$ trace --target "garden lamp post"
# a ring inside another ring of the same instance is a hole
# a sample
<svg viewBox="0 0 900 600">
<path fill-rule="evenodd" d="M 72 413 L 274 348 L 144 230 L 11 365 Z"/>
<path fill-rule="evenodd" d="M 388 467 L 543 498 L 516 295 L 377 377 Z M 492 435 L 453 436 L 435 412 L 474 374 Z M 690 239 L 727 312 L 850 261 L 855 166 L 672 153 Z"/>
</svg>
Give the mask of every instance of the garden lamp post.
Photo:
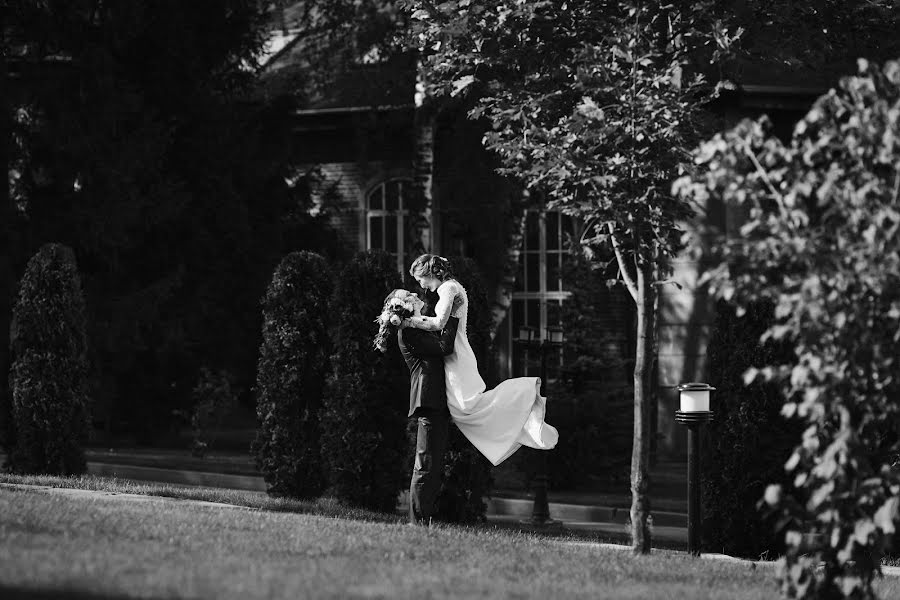
<svg viewBox="0 0 900 600">
<path fill-rule="evenodd" d="M 701 535 L 700 478 L 701 428 L 713 419 L 713 413 L 710 409 L 710 392 L 716 389 L 705 383 L 684 383 L 676 387 L 680 394 L 680 410 L 676 411 L 676 421 L 688 427 L 688 471 L 687 475 L 688 513 L 688 552 L 696 557 L 700 555 Z"/>
<path fill-rule="evenodd" d="M 516 342 L 523 347 L 524 361 L 524 375 L 527 375 L 529 363 L 529 351 L 533 347 L 540 351 L 540 373 L 541 383 L 540 394 L 546 396 L 547 366 L 547 360 L 550 350 L 561 348 L 565 342 L 562 327 L 547 327 L 545 339 L 539 340 L 534 338 L 535 328 L 523 325 L 519 330 Z M 538 451 L 538 462 L 533 484 L 535 492 L 531 518 L 521 521 L 525 524 L 544 528 L 561 526 L 561 522 L 550 518 L 547 490 L 548 484 L 548 473 L 546 451 Z"/>
</svg>

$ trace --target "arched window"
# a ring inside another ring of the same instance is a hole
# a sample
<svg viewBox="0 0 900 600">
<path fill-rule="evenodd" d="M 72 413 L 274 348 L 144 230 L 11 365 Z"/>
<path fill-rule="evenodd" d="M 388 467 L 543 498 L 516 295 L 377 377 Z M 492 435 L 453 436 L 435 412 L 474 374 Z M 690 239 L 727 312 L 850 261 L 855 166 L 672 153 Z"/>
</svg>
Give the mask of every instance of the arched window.
<svg viewBox="0 0 900 600">
<path fill-rule="evenodd" d="M 366 197 L 367 209 L 367 248 L 384 250 L 396 258 L 398 271 L 403 272 L 407 241 L 405 237 L 408 216 L 407 201 L 411 191 L 412 181 L 405 179 L 392 179 L 381 183 L 370 190 Z"/>
</svg>

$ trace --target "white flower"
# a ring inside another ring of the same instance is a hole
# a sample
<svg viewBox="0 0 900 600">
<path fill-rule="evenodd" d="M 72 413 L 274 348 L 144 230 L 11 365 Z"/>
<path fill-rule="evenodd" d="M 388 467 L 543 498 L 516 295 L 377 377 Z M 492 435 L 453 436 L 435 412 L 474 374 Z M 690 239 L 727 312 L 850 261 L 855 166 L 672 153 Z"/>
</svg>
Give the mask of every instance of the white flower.
<svg viewBox="0 0 900 600">
<path fill-rule="evenodd" d="M 395 314 L 390 317 L 390 321 L 394 326 L 398 326 L 400 325 L 402 320 L 401 319 L 398 315 Z"/>
</svg>

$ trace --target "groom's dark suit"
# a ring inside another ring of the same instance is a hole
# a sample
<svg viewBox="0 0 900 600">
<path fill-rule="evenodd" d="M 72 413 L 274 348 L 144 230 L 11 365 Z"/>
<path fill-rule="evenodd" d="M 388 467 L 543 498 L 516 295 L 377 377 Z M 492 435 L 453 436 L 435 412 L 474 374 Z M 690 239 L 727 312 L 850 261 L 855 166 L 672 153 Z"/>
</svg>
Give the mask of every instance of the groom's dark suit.
<svg viewBox="0 0 900 600">
<path fill-rule="evenodd" d="M 444 369 L 444 357 L 453 352 L 459 320 L 451 316 L 441 334 L 407 327 L 398 331 L 399 346 L 410 371 L 410 402 L 409 417 L 416 417 L 418 425 L 415 460 L 410 487 L 410 521 L 414 523 L 427 519 L 433 514 L 435 501 L 440 488 L 444 454 L 447 443 L 449 420 Z"/>
</svg>

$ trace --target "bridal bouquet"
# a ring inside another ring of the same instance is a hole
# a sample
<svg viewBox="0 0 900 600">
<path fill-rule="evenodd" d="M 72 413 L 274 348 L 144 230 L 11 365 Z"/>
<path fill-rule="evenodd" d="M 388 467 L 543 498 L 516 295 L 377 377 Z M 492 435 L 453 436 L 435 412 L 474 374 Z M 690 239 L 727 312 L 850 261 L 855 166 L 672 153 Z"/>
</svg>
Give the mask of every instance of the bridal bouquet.
<svg viewBox="0 0 900 600">
<path fill-rule="evenodd" d="M 404 318 L 411 317 L 414 313 L 414 305 L 413 301 L 408 294 L 400 294 L 401 290 L 395 290 L 386 300 L 382 311 L 374 321 L 379 325 L 379 330 L 374 339 L 374 347 L 381 352 L 386 352 L 388 335 L 391 330 L 391 326 L 396 327 L 400 326 Z"/>
<path fill-rule="evenodd" d="M 379 317 L 379 321 L 383 324 L 389 323 L 395 326 L 399 326 L 404 318 L 412 317 L 414 310 L 413 305 L 411 301 L 398 298 L 392 298 Z"/>
</svg>

